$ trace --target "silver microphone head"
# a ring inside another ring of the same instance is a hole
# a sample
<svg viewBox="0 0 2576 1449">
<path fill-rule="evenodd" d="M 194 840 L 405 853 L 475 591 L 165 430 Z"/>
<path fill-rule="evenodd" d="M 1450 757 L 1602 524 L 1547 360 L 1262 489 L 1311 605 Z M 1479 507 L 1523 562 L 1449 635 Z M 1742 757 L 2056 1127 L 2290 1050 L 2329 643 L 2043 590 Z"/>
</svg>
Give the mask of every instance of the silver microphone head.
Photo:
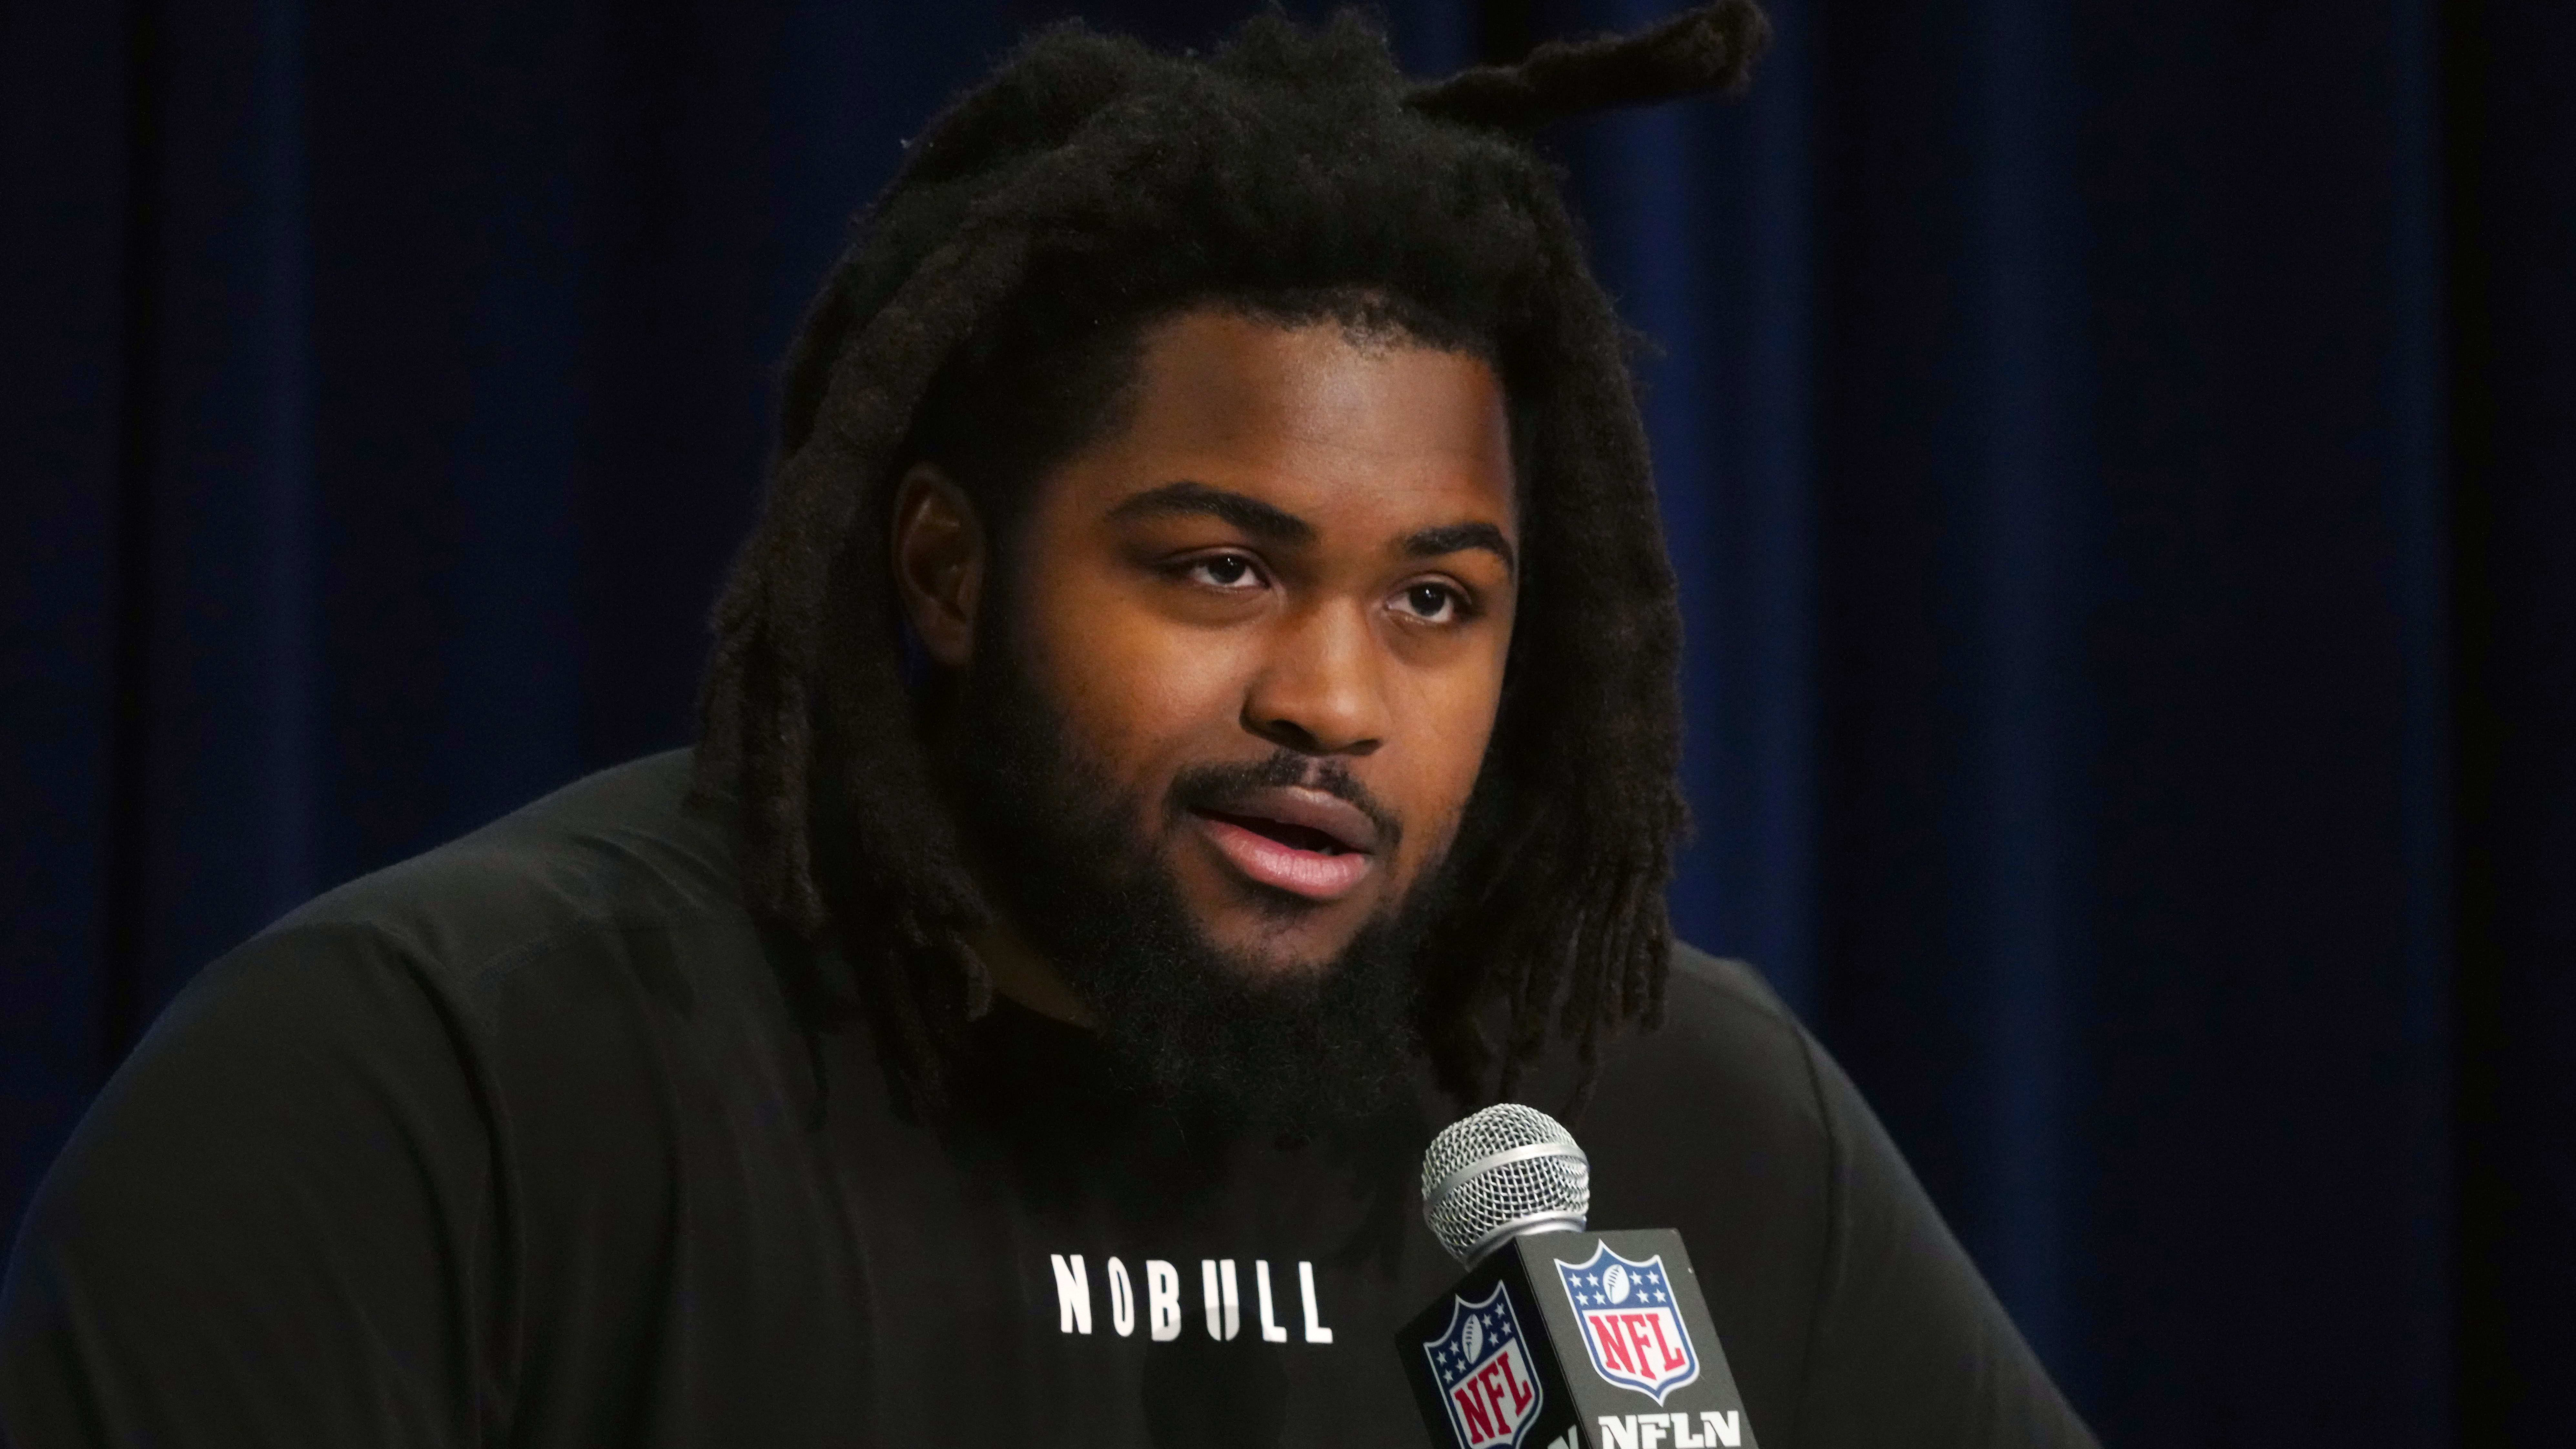
<svg viewBox="0 0 2576 1449">
<path fill-rule="evenodd" d="M 1589 1207 L 1589 1158 L 1562 1125 L 1544 1113 L 1517 1103 L 1500 1103 L 1459 1120 L 1437 1134 L 1425 1153 L 1421 1184 L 1425 1222 L 1447 1252 L 1470 1266 L 1507 1239 L 1528 1232 L 1582 1229 Z"/>
</svg>

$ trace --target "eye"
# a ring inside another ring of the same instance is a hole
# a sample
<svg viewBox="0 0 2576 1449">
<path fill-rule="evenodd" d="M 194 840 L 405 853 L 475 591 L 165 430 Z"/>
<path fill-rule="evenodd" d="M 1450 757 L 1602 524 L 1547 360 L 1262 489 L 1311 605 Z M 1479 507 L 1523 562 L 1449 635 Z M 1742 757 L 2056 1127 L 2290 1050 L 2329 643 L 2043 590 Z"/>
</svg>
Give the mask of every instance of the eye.
<svg viewBox="0 0 2576 1449">
<path fill-rule="evenodd" d="M 1185 578 L 1224 590 L 1237 591 L 1258 586 L 1261 581 L 1257 567 L 1251 559 L 1241 554 L 1220 554 L 1190 561 L 1183 566 L 1182 573 Z"/>
<path fill-rule="evenodd" d="M 1406 586 L 1400 596 L 1401 610 L 1408 617 L 1426 623 L 1446 624 L 1455 622 L 1468 612 L 1466 601 L 1457 589 L 1444 584 L 1424 582 Z"/>
</svg>

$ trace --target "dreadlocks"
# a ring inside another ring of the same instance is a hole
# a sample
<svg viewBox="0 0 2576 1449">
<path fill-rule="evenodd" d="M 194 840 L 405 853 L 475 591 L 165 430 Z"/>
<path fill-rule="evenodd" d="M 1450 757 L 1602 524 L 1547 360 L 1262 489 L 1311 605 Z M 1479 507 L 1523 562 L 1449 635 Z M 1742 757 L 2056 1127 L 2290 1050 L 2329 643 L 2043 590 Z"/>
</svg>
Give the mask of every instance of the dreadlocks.
<svg viewBox="0 0 2576 1449">
<path fill-rule="evenodd" d="M 1555 1029 L 1573 1043 L 1587 1079 L 1605 1034 L 1659 1016 L 1671 936 L 1662 896 L 1685 811 L 1679 794 L 1678 617 L 1620 325 L 1585 264 L 1554 173 L 1515 132 L 1587 109 L 1742 83 L 1768 32 L 1752 0 L 1721 0 L 1632 37 L 1544 47 L 1521 64 L 1408 87 L 1375 31 L 1347 13 L 1311 30 L 1271 14 L 1251 21 L 1212 59 L 1169 56 L 1071 24 L 1039 33 L 921 135 L 823 286 L 787 358 L 778 448 L 762 513 L 717 604 L 696 764 L 700 793 L 732 800 L 747 901 L 773 932 L 804 947 L 808 991 L 867 1011 L 913 1089 L 936 1098 L 949 1042 L 990 1003 L 991 982 L 962 937 L 991 918 L 939 795 L 905 674 L 887 544 L 892 484 L 915 458 L 947 466 L 992 518 L 1112 416 L 1147 323 L 1192 305 L 1222 305 L 1281 322 L 1331 318 L 1486 357 L 1501 375 L 1513 420 L 1524 541 L 1523 595 L 1497 727 L 1453 853 L 1459 892 L 1418 963 L 1417 1026 L 1445 1087 L 1465 1100 L 1506 1094 Z"/>
</svg>

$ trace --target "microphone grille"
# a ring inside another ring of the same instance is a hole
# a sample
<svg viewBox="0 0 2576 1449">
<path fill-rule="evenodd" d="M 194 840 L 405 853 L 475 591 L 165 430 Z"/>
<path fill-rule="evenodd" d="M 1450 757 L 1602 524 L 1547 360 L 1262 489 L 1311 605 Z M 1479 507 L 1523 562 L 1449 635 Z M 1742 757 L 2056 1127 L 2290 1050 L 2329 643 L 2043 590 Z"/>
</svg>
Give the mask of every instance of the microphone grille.
<svg viewBox="0 0 2576 1449">
<path fill-rule="evenodd" d="M 1501 1102 L 1443 1128 L 1426 1150 L 1421 1181 L 1425 1220 L 1437 1240 L 1454 1257 L 1471 1264 L 1504 1239 L 1525 1231 L 1582 1228 L 1589 1209 L 1589 1158 L 1564 1127 L 1547 1114 L 1521 1104 Z"/>
</svg>

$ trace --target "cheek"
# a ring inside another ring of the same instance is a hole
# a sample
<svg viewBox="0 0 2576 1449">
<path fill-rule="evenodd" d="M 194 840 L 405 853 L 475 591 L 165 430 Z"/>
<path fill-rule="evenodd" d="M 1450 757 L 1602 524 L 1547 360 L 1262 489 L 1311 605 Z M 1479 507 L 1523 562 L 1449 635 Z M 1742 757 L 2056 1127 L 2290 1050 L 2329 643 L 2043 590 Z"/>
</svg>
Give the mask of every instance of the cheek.
<svg viewBox="0 0 2576 1449">
<path fill-rule="evenodd" d="M 1502 666 L 1499 649 L 1491 660 L 1407 679 L 1397 695 L 1397 716 L 1407 723 L 1396 758 L 1402 761 L 1402 803 L 1409 825 L 1405 852 L 1409 869 L 1417 869 L 1452 842 L 1484 762 L 1499 711 Z"/>
<path fill-rule="evenodd" d="M 1242 648 L 1219 632 L 1185 629 L 1148 612 L 1116 581 L 1077 569 L 1031 571 L 1023 636 L 1032 673 L 1059 709 L 1085 755 L 1130 789 L 1155 783 L 1154 777 L 1236 724 L 1243 688 Z"/>
</svg>

